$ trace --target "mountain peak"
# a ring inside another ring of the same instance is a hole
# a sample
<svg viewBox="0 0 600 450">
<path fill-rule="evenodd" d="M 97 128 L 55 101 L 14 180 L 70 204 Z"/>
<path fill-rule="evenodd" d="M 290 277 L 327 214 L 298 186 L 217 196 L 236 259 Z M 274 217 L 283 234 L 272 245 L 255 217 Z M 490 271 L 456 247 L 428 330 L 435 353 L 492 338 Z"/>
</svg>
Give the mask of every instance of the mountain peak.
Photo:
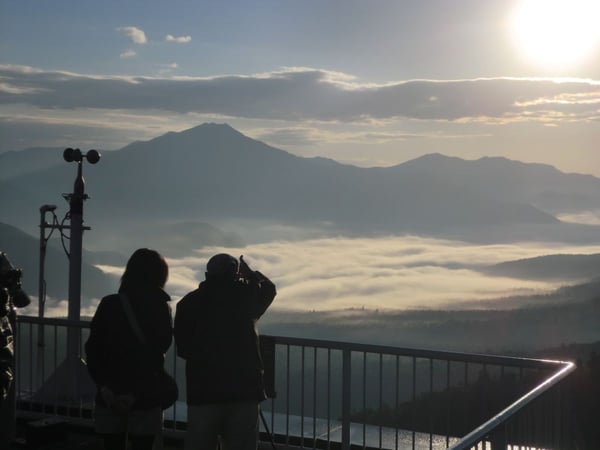
<svg viewBox="0 0 600 450">
<path fill-rule="evenodd" d="M 196 126 L 182 131 L 176 134 L 186 134 L 209 133 L 232 133 L 238 135 L 243 135 L 241 133 L 229 125 L 230 124 L 222 123 L 206 122 Z"/>
</svg>

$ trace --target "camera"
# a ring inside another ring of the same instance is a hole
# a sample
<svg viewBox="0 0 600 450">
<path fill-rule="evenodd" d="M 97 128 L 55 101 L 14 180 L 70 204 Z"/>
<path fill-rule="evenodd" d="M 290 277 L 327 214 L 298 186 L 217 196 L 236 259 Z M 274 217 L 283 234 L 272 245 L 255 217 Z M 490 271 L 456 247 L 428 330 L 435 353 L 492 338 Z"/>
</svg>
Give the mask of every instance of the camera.
<svg viewBox="0 0 600 450">
<path fill-rule="evenodd" d="M 28 295 L 23 291 L 21 283 L 22 273 L 22 269 L 17 269 L 13 266 L 5 253 L 1 252 L 0 257 L 0 308 L 10 308 L 10 301 L 16 308 L 22 308 L 28 306 L 31 301 Z"/>
</svg>

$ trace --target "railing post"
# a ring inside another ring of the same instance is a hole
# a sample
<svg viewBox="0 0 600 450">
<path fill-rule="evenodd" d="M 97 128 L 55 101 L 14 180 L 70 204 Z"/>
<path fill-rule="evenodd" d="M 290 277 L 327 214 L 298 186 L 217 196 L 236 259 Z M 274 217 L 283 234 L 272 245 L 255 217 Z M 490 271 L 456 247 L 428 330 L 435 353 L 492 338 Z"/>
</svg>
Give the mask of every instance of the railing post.
<svg viewBox="0 0 600 450">
<path fill-rule="evenodd" d="M 342 355 L 342 427 L 341 446 L 342 450 L 350 450 L 350 427 L 351 395 L 351 353 L 350 349 L 344 349 Z"/>
</svg>

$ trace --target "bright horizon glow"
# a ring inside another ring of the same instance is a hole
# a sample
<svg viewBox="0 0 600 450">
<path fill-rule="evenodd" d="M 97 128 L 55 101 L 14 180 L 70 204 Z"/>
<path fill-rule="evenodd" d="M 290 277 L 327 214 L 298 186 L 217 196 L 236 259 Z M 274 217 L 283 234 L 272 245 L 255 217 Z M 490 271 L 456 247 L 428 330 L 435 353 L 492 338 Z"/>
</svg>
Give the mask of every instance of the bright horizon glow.
<svg viewBox="0 0 600 450">
<path fill-rule="evenodd" d="M 526 57 L 536 64 L 550 67 L 569 66 L 577 64 L 591 55 L 594 49 L 598 48 L 600 37 L 600 26 L 598 21 L 600 17 L 600 3 L 596 0 L 524 0 L 516 12 L 513 24 L 515 38 L 520 49 Z"/>
</svg>

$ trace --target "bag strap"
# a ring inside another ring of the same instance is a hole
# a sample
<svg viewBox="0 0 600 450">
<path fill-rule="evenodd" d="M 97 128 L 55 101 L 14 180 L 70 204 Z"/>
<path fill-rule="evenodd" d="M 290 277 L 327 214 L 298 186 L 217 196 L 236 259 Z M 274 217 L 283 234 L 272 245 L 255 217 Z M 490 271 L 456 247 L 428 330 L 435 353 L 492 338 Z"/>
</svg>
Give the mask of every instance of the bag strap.
<svg viewBox="0 0 600 450">
<path fill-rule="evenodd" d="M 136 318 L 128 298 L 125 294 L 119 293 L 125 314 L 132 329 L 134 333 L 140 342 L 145 345 L 147 342 L 145 336 L 142 331 Z"/>
</svg>

